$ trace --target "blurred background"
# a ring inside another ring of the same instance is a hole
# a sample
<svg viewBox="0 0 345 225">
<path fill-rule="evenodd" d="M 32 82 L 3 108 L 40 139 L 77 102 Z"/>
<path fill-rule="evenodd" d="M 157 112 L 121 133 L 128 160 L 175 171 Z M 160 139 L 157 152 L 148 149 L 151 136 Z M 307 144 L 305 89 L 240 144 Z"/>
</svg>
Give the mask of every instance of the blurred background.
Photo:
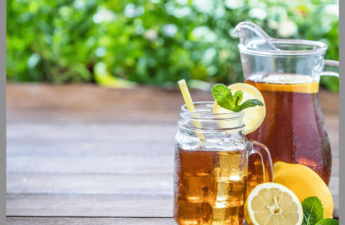
<svg viewBox="0 0 345 225">
<path fill-rule="evenodd" d="M 43 82 L 56 84 L 67 83 L 92 83 L 112 87 L 125 87 L 140 85 L 174 88 L 177 80 L 186 79 L 191 88 L 209 89 L 211 83 L 218 82 L 227 83 L 243 81 L 242 69 L 237 45 L 239 41 L 232 31 L 237 24 L 243 21 L 251 21 L 262 27 L 270 36 L 278 38 L 305 39 L 322 41 L 329 46 L 325 59 L 339 60 L 339 29 L 338 0 L 291 0 L 287 1 L 267 0 L 141 0 L 134 1 L 128 0 L 7 0 L 7 56 L 6 60 L 7 82 Z M 338 92 L 340 79 L 333 77 L 322 77 L 321 86 L 333 92 Z"/>
</svg>

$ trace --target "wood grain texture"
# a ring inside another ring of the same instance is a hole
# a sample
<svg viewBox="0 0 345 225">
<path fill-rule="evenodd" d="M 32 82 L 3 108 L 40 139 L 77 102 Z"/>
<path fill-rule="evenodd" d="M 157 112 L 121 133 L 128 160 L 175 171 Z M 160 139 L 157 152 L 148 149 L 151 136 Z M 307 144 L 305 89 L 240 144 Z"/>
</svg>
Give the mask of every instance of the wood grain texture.
<svg viewBox="0 0 345 225">
<path fill-rule="evenodd" d="M 174 137 L 178 129 L 177 122 L 183 100 L 179 90 L 169 90 L 142 87 L 132 90 L 112 89 L 91 85 L 24 85 L 8 84 L 7 89 L 7 214 L 7 224 L 145 224 L 174 224 L 172 217 L 173 203 L 172 193 L 173 179 Z M 338 95 L 322 91 L 319 96 L 332 149 L 333 164 L 330 188 L 334 197 L 335 210 L 334 215 L 338 218 L 339 200 L 339 119 Z M 193 101 L 213 100 L 209 92 L 191 90 Z M 65 218 L 69 216 L 76 217 L 109 217 L 107 218 Z M 10 216 L 29 216 L 23 218 Z M 52 216 L 58 218 L 39 218 Z"/>
<path fill-rule="evenodd" d="M 8 194 L 6 199 L 7 209 L 7 216 L 53 216 L 57 217 L 61 216 L 88 217 L 173 217 L 173 201 L 172 197 L 139 195 L 128 196 L 122 195 L 62 195 L 26 194 L 22 195 L 18 194 Z M 339 196 L 334 196 L 334 207 L 335 209 L 333 215 L 335 218 L 339 218 Z"/>
<path fill-rule="evenodd" d="M 179 89 L 170 90 L 155 88 L 117 89 L 105 88 L 93 85 L 59 85 L 55 86 L 38 84 L 34 85 L 25 85 L 7 84 L 7 121 L 63 121 L 74 122 L 78 121 L 89 122 L 93 121 L 98 122 L 113 122 L 126 121 L 131 122 L 135 121 L 164 122 L 174 122 L 178 121 L 180 108 L 184 103 Z M 210 92 L 200 91 L 193 91 L 193 100 L 196 101 L 213 99 Z"/>
<path fill-rule="evenodd" d="M 173 201 L 172 197 L 168 196 L 132 195 L 102 195 L 92 194 L 88 195 L 64 194 L 59 195 L 35 194 L 7 194 L 6 205 L 7 203 L 7 216 L 70 216 L 93 217 L 173 217 Z"/>
<path fill-rule="evenodd" d="M 7 193 L 12 194 L 67 194 L 65 195 L 74 194 L 104 194 L 133 195 L 168 196 L 172 198 L 173 194 L 173 174 L 163 175 L 126 175 L 68 175 L 70 174 L 58 175 L 24 174 L 25 175 L 17 174 L 8 174 L 7 183 Z"/>
<path fill-rule="evenodd" d="M 7 183 L 7 193 L 14 194 L 35 194 L 39 193 L 44 194 L 123 194 L 127 195 L 131 194 L 136 195 L 156 195 L 173 196 L 173 174 L 165 175 L 64 175 L 18 174 L 8 174 Z M 339 195 L 339 177 L 332 177 L 329 185 L 332 195 L 337 196 Z"/>
<path fill-rule="evenodd" d="M 170 90 L 155 88 L 117 89 L 105 88 L 94 85 L 58 85 L 34 84 L 29 85 L 17 84 L 7 84 L 7 121 L 44 121 L 48 122 L 53 121 L 63 121 L 74 122 L 78 121 L 89 122 L 93 121 L 98 122 L 113 122 L 126 121 L 130 122 L 137 121 L 141 122 L 146 121 L 152 122 L 156 121 L 161 122 L 175 122 L 179 119 L 180 106 L 184 103 L 179 89 Z M 335 116 L 339 115 L 339 96 L 322 90 L 320 95 L 320 99 L 324 114 Z M 191 90 L 191 95 L 194 101 L 202 101 L 213 100 L 210 91 L 201 91 Z"/>
<path fill-rule="evenodd" d="M 144 123 L 112 124 L 80 124 L 60 123 L 17 123 L 9 122 L 7 126 L 7 172 L 12 173 L 65 173 L 76 174 L 80 173 L 91 174 L 110 174 L 127 173 L 131 174 L 135 173 L 144 174 L 171 174 L 173 170 L 174 137 L 178 129 L 177 125 L 168 123 L 163 125 L 159 123 L 153 124 Z M 330 138 L 333 156 L 333 163 L 332 176 L 339 176 L 339 137 L 337 129 L 332 128 L 327 131 Z"/>
<path fill-rule="evenodd" d="M 176 225 L 176 224 L 173 218 L 68 218 L 64 217 L 56 218 L 29 217 L 28 217 L 9 217 L 5 220 L 7 225 L 33 225 L 31 224 L 38 225 Z"/>
</svg>

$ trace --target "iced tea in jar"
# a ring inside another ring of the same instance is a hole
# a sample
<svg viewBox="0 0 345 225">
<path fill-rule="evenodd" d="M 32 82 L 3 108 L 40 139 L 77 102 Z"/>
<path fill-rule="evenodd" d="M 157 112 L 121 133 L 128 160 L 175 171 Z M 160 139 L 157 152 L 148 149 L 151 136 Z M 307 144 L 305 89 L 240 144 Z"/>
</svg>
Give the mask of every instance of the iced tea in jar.
<svg viewBox="0 0 345 225">
<path fill-rule="evenodd" d="M 248 140 L 243 131 L 245 125 L 243 123 L 243 112 L 233 113 L 213 114 L 212 109 L 215 102 L 195 102 L 195 112 L 188 111 L 186 105 L 182 106 L 180 116 L 179 125 L 180 129 L 175 138 L 175 157 L 174 180 L 174 217 L 177 224 L 185 225 L 196 224 L 214 225 L 219 224 L 244 224 L 244 204 L 247 195 L 248 157 L 254 153 L 258 153 L 261 157 L 263 177 L 265 182 L 272 182 L 272 164 L 270 154 L 267 148 L 263 145 L 257 142 Z M 258 147 L 254 150 L 253 145 Z"/>
<path fill-rule="evenodd" d="M 328 184 L 331 176 L 332 158 L 329 140 L 324 122 L 318 95 L 320 76 L 325 75 L 337 76 L 339 62 L 323 59 L 327 49 L 327 45 L 321 42 L 305 40 L 275 39 L 271 38 L 259 27 L 252 23 L 242 22 L 234 29 L 240 38 L 239 50 L 241 55 L 245 83 L 253 85 L 260 91 L 264 99 L 266 107 L 266 116 L 260 127 L 252 133 L 248 134 L 248 138 L 258 141 L 266 145 L 270 151 L 273 163 L 280 161 L 290 163 L 306 165 L 313 170 Z M 252 155 L 250 159 L 252 168 L 249 175 L 248 183 L 249 189 L 262 182 L 261 161 L 259 156 Z"/>
</svg>

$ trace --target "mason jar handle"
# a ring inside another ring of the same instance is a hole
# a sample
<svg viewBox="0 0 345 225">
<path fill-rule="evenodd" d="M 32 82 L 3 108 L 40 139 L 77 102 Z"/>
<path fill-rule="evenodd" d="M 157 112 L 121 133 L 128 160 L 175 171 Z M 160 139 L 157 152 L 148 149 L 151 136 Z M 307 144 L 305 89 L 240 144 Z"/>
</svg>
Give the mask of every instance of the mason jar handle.
<svg viewBox="0 0 345 225">
<path fill-rule="evenodd" d="M 339 63 L 338 61 L 330 60 L 326 60 L 322 61 L 324 62 L 324 71 L 320 74 L 323 76 L 334 76 L 339 77 Z"/>
<path fill-rule="evenodd" d="M 272 161 L 270 153 L 267 147 L 264 145 L 256 141 L 250 140 L 250 141 L 252 145 L 252 149 L 250 153 L 250 155 L 254 153 L 256 153 L 260 155 L 262 161 L 263 169 L 263 182 L 273 182 L 273 172 Z M 254 149 L 254 145 L 259 147 L 259 149 L 258 150 Z"/>
</svg>

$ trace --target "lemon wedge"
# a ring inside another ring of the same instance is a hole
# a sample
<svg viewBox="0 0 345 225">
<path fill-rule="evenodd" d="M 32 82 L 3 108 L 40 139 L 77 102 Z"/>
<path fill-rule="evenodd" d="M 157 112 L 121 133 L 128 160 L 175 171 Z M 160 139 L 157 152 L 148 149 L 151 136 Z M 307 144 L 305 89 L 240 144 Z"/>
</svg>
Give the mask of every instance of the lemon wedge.
<svg viewBox="0 0 345 225">
<path fill-rule="evenodd" d="M 273 171 L 273 182 L 281 184 L 287 187 L 294 192 L 301 202 L 306 198 L 313 196 L 319 197 L 324 209 L 324 218 L 333 218 L 333 213 L 334 205 L 333 198 L 331 192 L 326 184 L 318 174 L 308 167 L 304 165 L 300 164 L 294 164 L 286 163 L 279 161 L 274 164 Z"/>
<path fill-rule="evenodd" d="M 243 96 L 242 103 L 247 100 L 252 99 L 257 99 L 263 102 L 264 106 L 258 106 L 250 108 L 247 108 L 243 110 L 245 114 L 243 120 L 243 121 L 245 125 L 244 130 L 244 134 L 248 134 L 254 132 L 262 123 L 266 115 L 266 109 L 264 99 L 259 90 L 253 86 L 248 84 L 242 83 L 238 83 L 228 86 L 229 90 L 230 88 L 233 94 L 237 91 L 241 90 L 243 92 Z M 213 113 L 217 114 L 222 113 L 231 113 L 232 111 L 226 109 L 219 106 L 217 102 L 215 100 L 213 108 Z"/>
<path fill-rule="evenodd" d="M 251 192 L 248 197 L 244 207 L 246 220 L 249 225 L 275 225 L 279 224 L 288 225 L 301 225 L 303 220 L 303 211 L 302 206 L 298 198 L 291 190 L 284 186 L 280 184 L 272 183 L 264 183 L 255 187 Z"/>
</svg>

